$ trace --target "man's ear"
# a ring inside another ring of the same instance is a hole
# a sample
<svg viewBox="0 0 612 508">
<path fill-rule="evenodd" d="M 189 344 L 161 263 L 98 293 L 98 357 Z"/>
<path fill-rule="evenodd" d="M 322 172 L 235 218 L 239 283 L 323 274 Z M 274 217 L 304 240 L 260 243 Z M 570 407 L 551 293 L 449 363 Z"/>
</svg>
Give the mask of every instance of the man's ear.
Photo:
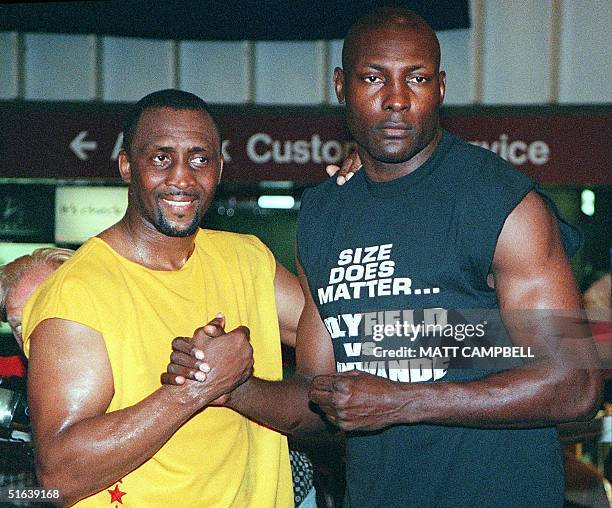
<svg viewBox="0 0 612 508">
<path fill-rule="evenodd" d="M 440 96 L 439 105 L 441 106 L 444 100 L 445 94 L 445 86 L 446 76 L 445 71 L 441 71 L 440 70 L 438 80 L 439 78 L 439 88 Z"/>
<path fill-rule="evenodd" d="M 344 105 L 345 99 L 345 73 L 340 67 L 336 67 L 334 71 L 334 83 L 336 95 L 339 103 Z"/>
<path fill-rule="evenodd" d="M 118 158 L 118 166 L 121 178 L 125 183 L 130 184 L 132 176 L 131 175 L 131 167 L 128 154 L 123 148 L 119 153 Z"/>
<path fill-rule="evenodd" d="M 218 178 L 217 185 L 220 184 L 222 176 L 224 164 L 224 160 L 223 156 L 221 156 L 220 161 Z"/>
</svg>

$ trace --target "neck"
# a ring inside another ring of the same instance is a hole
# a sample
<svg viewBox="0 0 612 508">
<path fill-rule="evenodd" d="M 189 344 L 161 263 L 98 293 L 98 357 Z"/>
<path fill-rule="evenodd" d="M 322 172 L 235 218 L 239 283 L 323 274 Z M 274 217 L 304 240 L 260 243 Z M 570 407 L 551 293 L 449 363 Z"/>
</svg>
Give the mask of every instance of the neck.
<svg viewBox="0 0 612 508">
<path fill-rule="evenodd" d="M 114 226 L 99 236 L 106 241 L 120 254 L 130 260 L 141 265 L 154 270 L 173 271 L 180 269 L 186 262 L 194 250 L 196 233 L 185 237 L 172 237 L 162 234 L 140 216 L 132 216 L 129 207 L 125 216 Z"/>
<path fill-rule="evenodd" d="M 359 152 L 363 165 L 365 171 L 369 179 L 375 182 L 383 182 L 397 179 L 407 175 L 413 172 L 425 163 L 433 154 L 442 136 L 442 130 L 438 128 L 432 140 L 426 146 L 407 161 L 399 163 L 386 163 L 374 159 L 360 148 Z"/>
</svg>

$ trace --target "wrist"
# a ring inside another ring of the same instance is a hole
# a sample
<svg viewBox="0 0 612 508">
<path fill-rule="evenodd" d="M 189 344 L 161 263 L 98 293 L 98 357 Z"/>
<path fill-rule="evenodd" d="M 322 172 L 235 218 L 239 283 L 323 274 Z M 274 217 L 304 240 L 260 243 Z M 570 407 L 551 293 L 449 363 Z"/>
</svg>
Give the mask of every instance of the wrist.
<svg viewBox="0 0 612 508">
<path fill-rule="evenodd" d="M 391 401 L 395 397 L 395 401 L 401 401 L 394 415 L 395 419 L 394 424 L 409 424 L 424 423 L 427 412 L 427 401 L 436 399 L 431 389 L 435 386 L 431 384 L 411 383 L 405 383 L 400 382 L 394 383 L 398 389 L 392 395 Z"/>
<path fill-rule="evenodd" d="M 213 398 L 206 386 L 206 382 L 188 380 L 182 385 L 163 385 L 159 390 L 160 397 L 179 414 L 191 416 L 194 412 L 199 411 L 211 402 Z"/>
<path fill-rule="evenodd" d="M 223 405 L 229 408 L 234 410 L 238 410 L 241 405 L 241 401 L 244 397 L 249 388 L 248 387 L 252 382 L 252 377 L 249 377 L 247 380 L 239 385 L 230 392 L 226 394 L 227 398 Z"/>
</svg>

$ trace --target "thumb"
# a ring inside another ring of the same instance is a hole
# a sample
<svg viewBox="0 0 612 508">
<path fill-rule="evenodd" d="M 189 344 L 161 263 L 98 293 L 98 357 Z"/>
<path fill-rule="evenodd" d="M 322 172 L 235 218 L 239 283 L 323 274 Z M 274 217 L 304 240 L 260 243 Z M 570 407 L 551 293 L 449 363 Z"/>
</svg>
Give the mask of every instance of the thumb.
<svg viewBox="0 0 612 508">
<path fill-rule="evenodd" d="M 225 318 L 223 313 L 218 313 L 211 321 L 204 326 L 204 332 L 210 337 L 217 337 L 225 333 L 224 326 L 225 328 Z"/>
</svg>

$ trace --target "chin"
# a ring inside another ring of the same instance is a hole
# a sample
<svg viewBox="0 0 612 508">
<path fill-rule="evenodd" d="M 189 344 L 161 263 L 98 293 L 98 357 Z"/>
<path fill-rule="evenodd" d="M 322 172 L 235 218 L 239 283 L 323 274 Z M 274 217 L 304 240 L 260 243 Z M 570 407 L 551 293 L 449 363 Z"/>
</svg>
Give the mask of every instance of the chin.
<svg viewBox="0 0 612 508">
<path fill-rule="evenodd" d="M 191 236 L 197 231 L 198 227 L 191 229 L 177 229 L 173 228 L 163 229 L 157 229 L 166 236 L 171 237 L 178 238 L 182 238 L 186 237 Z"/>
<path fill-rule="evenodd" d="M 201 221 L 199 217 L 197 217 L 188 224 L 173 224 L 163 217 L 160 219 L 162 220 L 156 221 L 155 226 L 159 232 L 169 237 L 187 237 L 196 233 L 199 227 Z"/>
<path fill-rule="evenodd" d="M 376 160 L 383 163 L 392 164 L 400 164 L 408 161 L 414 157 L 419 151 L 412 150 L 408 152 L 385 152 L 371 153 L 370 155 Z"/>
</svg>

